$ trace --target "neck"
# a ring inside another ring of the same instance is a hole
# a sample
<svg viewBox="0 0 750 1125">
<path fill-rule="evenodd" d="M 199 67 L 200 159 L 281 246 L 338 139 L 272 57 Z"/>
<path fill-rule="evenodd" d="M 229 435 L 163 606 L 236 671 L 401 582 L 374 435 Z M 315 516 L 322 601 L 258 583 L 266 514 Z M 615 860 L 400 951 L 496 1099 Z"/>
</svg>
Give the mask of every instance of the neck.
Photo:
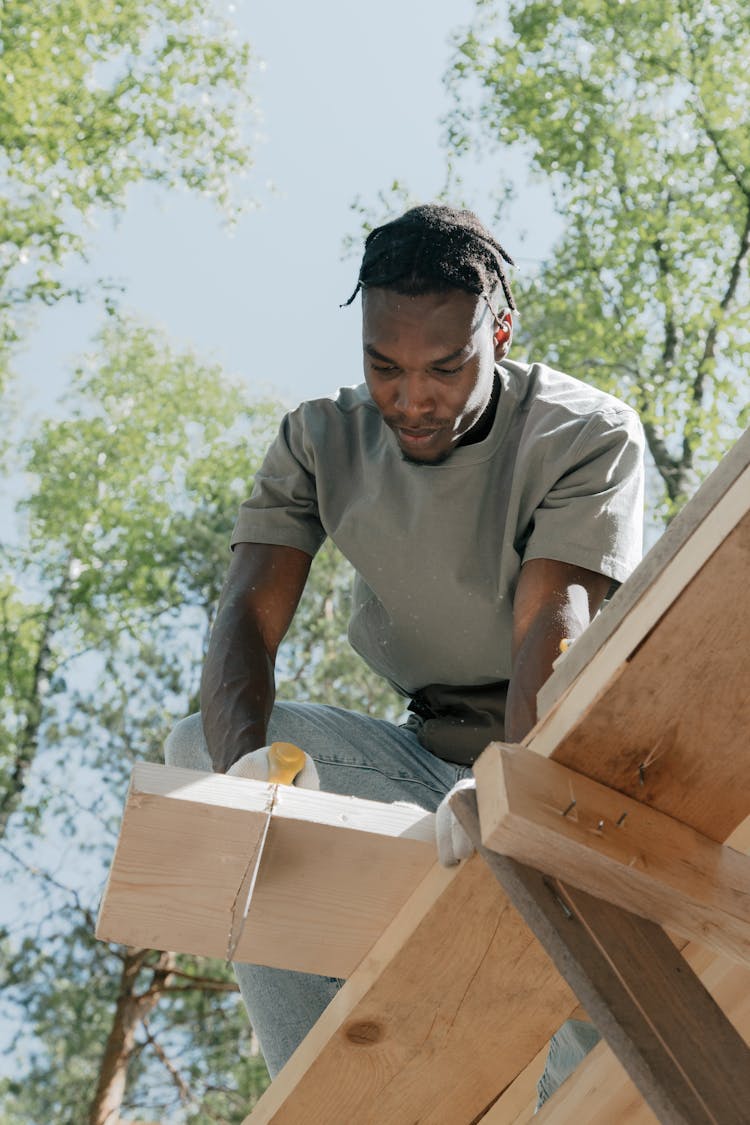
<svg viewBox="0 0 750 1125">
<path fill-rule="evenodd" d="M 496 372 L 495 374 L 490 399 L 485 409 L 477 421 L 460 440 L 457 447 L 475 444 L 485 439 L 489 434 L 493 425 L 500 396 L 501 382 Z"/>
</svg>

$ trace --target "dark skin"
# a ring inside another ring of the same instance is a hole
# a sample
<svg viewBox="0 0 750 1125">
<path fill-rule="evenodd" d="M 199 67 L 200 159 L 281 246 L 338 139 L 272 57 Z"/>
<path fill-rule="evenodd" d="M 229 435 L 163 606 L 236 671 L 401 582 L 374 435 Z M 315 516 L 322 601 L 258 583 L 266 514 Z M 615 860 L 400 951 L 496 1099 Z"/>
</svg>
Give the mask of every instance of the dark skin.
<svg viewBox="0 0 750 1125">
<path fill-rule="evenodd" d="M 407 459 L 429 465 L 447 459 L 458 445 L 472 441 L 472 430 L 484 426 L 493 388 L 495 363 L 507 355 L 513 330 L 509 311 L 494 322 L 484 301 L 460 290 L 409 298 L 384 289 L 367 289 L 363 301 L 363 350 L 366 380 L 373 399 Z M 311 559 L 306 553 L 291 547 L 244 543 L 235 547 L 211 637 L 201 685 L 201 709 L 208 747 L 216 772 L 226 772 L 242 755 L 266 745 L 266 730 L 275 695 L 275 656 L 292 619 L 307 580 Z M 535 559 L 523 564 L 514 598 L 513 665 L 506 710 L 506 740 L 519 743 L 536 722 L 536 694 L 549 675 L 563 638 L 574 639 L 585 629 L 605 598 L 611 580 L 601 574 L 555 560 Z"/>
</svg>

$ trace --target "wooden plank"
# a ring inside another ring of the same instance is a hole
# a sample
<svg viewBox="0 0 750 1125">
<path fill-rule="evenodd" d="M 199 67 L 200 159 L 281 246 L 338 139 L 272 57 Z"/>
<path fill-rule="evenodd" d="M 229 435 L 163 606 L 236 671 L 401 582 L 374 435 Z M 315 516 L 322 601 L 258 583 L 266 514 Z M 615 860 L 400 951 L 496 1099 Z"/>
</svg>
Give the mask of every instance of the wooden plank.
<svg viewBox="0 0 750 1125">
<path fill-rule="evenodd" d="M 611 601 L 559 662 L 553 674 L 538 693 L 538 714 L 544 716 L 585 670 L 588 678 L 591 661 L 606 646 L 608 650 L 610 674 L 627 657 L 670 606 L 676 594 L 686 586 L 750 508 L 750 432 L 748 428 L 673 521 Z"/>
<path fill-rule="evenodd" d="M 551 1033 L 578 1007 L 575 999 L 478 856 L 449 871 L 435 866 L 336 997 L 246 1120 L 246 1125 L 411 1125 L 469 1125 L 548 1042 Z"/>
<path fill-rule="evenodd" d="M 434 816 L 416 807 L 375 802 L 283 786 L 279 786 L 250 911 L 236 955 L 237 960 L 347 977 L 435 862 Z M 247 869 L 252 864 L 275 786 L 243 779 L 140 762 L 134 769 L 117 848 L 100 911 L 96 934 L 104 941 L 225 958 L 233 908 Z"/>
<path fill-rule="evenodd" d="M 750 813 L 750 647 L 747 640 L 750 623 L 750 583 L 746 582 L 750 557 L 750 515 L 745 515 L 635 650 L 623 651 L 621 664 L 601 676 L 602 652 L 524 742 L 529 748 L 694 827 L 706 836 L 719 842 Z"/>
<path fill-rule="evenodd" d="M 482 847 L 475 794 L 465 791 L 455 795 L 451 804 L 490 869 L 582 1001 L 593 1020 L 660 1121 L 673 1125 L 745 1125 L 750 1101 L 750 1050 L 660 927 Z"/>
<path fill-rule="evenodd" d="M 534 1116 L 538 1097 L 537 1092 L 537 1084 L 544 1070 L 549 1045 L 545 1044 L 513 1082 L 506 1089 L 481 1119 L 481 1125 L 525 1125 Z M 584 1009 L 579 1006 L 568 1018 L 585 1021 L 588 1017 Z"/>
<path fill-rule="evenodd" d="M 483 844 L 491 850 L 510 857 L 697 941 L 742 962 L 750 963 L 750 859 L 731 848 L 718 844 L 685 825 L 557 763 L 521 748 L 496 743 L 487 748 L 476 765 L 477 795 Z"/>
<path fill-rule="evenodd" d="M 657 1119 L 645 1103 L 611 1051 L 601 1042 L 571 1077 L 533 1119 L 535 1125 L 609 1125 L 613 1122 L 625 1125 L 652 1125 Z M 750 970 L 708 952 L 693 944 L 684 951 L 684 955 L 709 991 L 746 1042 L 750 1042 Z M 485 1125 L 512 1125 L 509 1119 L 488 1117 Z"/>
<path fill-rule="evenodd" d="M 602 1042 L 591 1052 L 568 1080 L 534 1118 L 534 1125 L 612 1125 L 650 1125 L 657 1120 L 606 1043 Z M 745 1041 L 750 1043 L 750 971 L 713 953 L 696 943 L 684 944 L 677 938 L 677 947 Z M 522 1073 L 482 1120 L 482 1125 L 529 1125 L 535 1110 L 527 1098 L 529 1079 Z M 729 838 L 727 844 L 744 854 L 750 853 L 750 820 L 746 820 Z M 543 1072 L 540 1065 L 537 1076 Z"/>
</svg>

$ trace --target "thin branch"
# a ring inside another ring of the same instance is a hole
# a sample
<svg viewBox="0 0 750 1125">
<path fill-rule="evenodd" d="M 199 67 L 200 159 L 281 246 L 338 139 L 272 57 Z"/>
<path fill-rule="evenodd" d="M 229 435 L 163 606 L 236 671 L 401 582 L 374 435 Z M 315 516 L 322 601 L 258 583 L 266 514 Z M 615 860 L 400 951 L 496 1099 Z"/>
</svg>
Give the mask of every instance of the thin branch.
<svg viewBox="0 0 750 1125">
<path fill-rule="evenodd" d="M 198 1100 L 156 1039 L 150 1028 L 147 1018 L 144 1017 L 141 1022 L 147 1037 L 143 1046 L 150 1045 L 153 1049 L 157 1057 L 167 1071 L 175 1086 L 184 1105 L 198 1105 Z"/>
<path fill-rule="evenodd" d="M 153 986 L 139 994 L 139 999 L 147 999 L 155 995 L 163 995 L 175 993 L 200 991 L 211 992 L 239 992 L 238 984 L 231 982 L 212 981 L 208 980 L 203 983 L 196 985 L 179 985 Z"/>
<path fill-rule="evenodd" d="M 238 987 L 234 981 L 221 981 L 220 979 L 192 974 L 183 970 L 175 968 L 172 971 L 172 975 L 193 982 L 197 986 L 206 986 L 226 984 L 236 991 Z"/>
<path fill-rule="evenodd" d="M 0 843 L 0 850 L 6 854 L 26 872 L 61 891 L 73 900 L 73 904 L 91 929 L 95 928 L 95 917 L 92 911 L 84 906 L 77 891 L 59 881 L 47 871 L 29 863 L 11 849 L 4 843 Z"/>
<path fill-rule="evenodd" d="M 715 357 L 716 345 L 722 318 L 727 312 L 735 298 L 741 275 L 743 265 L 750 249 L 750 198 L 745 215 L 745 222 L 738 249 L 731 267 L 727 286 L 719 304 L 720 316 L 714 317 L 708 330 L 702 355 L 691 388 L 691 397 L 694 407 L 700 408 L 703 402 L 705 382 L 709 366 Z M 686 432 L 683 444 L 683 464 L 688 468 L 692 467 L 693 452 L 690 432 Z"/>
</svg>

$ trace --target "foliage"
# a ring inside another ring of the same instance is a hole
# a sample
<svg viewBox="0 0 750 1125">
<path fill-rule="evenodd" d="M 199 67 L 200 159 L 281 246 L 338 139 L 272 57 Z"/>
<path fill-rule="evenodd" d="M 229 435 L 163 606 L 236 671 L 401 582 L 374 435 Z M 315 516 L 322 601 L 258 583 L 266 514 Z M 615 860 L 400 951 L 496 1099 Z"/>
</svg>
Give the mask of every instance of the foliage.
<svg viewBox="0 0 750 1125">
<path fill-rule="evenodd" d="M 53 717 L 54 699 L 66 691 L 66 675 L 86 653 L 103 652 L 121 636 L 143 637 L 153 622 L 189 607 L 207 615 L 218 594 L 224 567 L 215 552 L 196 569 L 190 535 L 195 526 L 198 548 L 206 548 L 212 534 L 214 548 L 247 490 L 261 451 L 273 430 L 278 408 L 258 402 L 251 407 L 215 367 L 203 366 L 190 353 L 174 354 L 158 334 L 132 322 L 112 320 L 101 334 L 98 351 L 77 371 L 67 403 L 67 418 L 46 421 L 26 449 L 32 492 L 22 506 L 27 521 L 24 550 L 7 551 L 7 563 L 16 572 L 4 604 L 17 637 L 0 683 L 0 697 L 4 702 L 6 741 L 0 763 L 2 829 L 18 801 L 46 719 Z M 221 484 L 212 488 L 207 479 L 212 467 Z"/>
<path fill-rule="evenodd" d="M 88 239 L 85 221 L 100 210 L 119 211 L 129 186 L 146 180 L 169 188 L 181 185 L 212 197 L 229 209 L 231 180 L 251 162 L 242 126 L 251 103 L 248 91 L 250 52 L 208 0 L 1 0 L 0 5 L 0 48 L 3 60 L 3 80 L 0 84 L 0 266 L 0 356 L 20 337 L 23 311 L 39 301 L 50 305 L 65 295 L 83 296 L 83 289 L 65 282 L 61 268 L 68 258 L 84 258 Z"/>
<path fill-rule="evenodd" d="M 47 887 L 48 911 L 40 920 L 37 907 L 33 927 L 22 921 L 8 946 L 1 983 L 5 1016 L 16 1014 L 19 1029 L 14 1046 L 20 1055 L 28 1054 L 27 1065 L 0 1085 L 3 1122 L 37 1125 L 53 1121 L 63 1125 L 78 1125 L 89 1118 L 104 1048 L 117 1028 L 113 1013 L 127 1020 L 127 1003 L 132 1006 L 134 1043 L 127 1062 L 127 1090 L 122 1110 L 144 1108 L 150 1119 L 183 1107 L 188 1121 L 240 1123 L 267 1083 L 267 1072 L 252 1037 L 230 970 L 222 963 L 107 945 L 94 940 L 93 900 L 87 905 L 80 893 L 68 891 L 56 880 L 36 868 L 34 882 Z"/>
<path fill-rule="evenodd" d="M 3 822 L 13 854 L 6 870 L 17 882 L 20 868 L 35 902 L 14 912 L 4 951 L 8 973 L 0 991 L 4 1012 L 18 1023 L 16 1074 L 0 1086 L 0 1116 L 10 1124 L 53 1120 L 76 1125 L 109 1099 L 124 1111 L 152 1118 L 174 1113 L 184 1123 L 240 1122 L 268 1080 L 225 966 L 96 943 L 92 938 L 95 903 L 112 847 L 133 759 L 160 760 L 164 737 L 175 719 L 195 709 L 204 648 L 226 566 L 231 525 L 282 413 L 279 403 L 250 401 L 220 370 L 170 346 L 160 334 L 134 321 L 111 319 L 73 380 L 63 417 L 45 421 L 24 448 L 30 492 L 21 507 L 25 523 L 24 546 L 6 550 L 6 574 L 0 592 L 0 620 L 8 646 L 0 678 L 5 717 L 2 751 Z M 374 713 L 395 712 L 395 699 L 341 642 L 348 610 L 349 567 L 327 546 L 316 560 L 298 613 L 279 659 L 282 696 L 338 703 Z M 31 844 L 26 828 L 40 828 L 42 840 Z M 29 848 L 43 855 L 29 871 Z"/>
<path fill-rule="evenodd" d="M 491 0 L 478 0 L 474 25 L 456 38 L 456 52 L 448 80 L 454 106 L 446 126 L 449 150 L 460 156 L 489 139 L 499 147 L 520 145 L 536 173 L 547 178 L 565 223 L 565 233 L 538 275 L 519 287 L 525 339 L 536 355 L 627 399 L 641 411 L 654 461 L 664 483 L 669 512 L 681 503 L 705 467 L 720 457 L 740 426 L 748 423 L 750 315 L 747 268 L 750 239 L 750 137 L 745 126 L 749 92 L 750 15 L 742 1 L 664 0 L 649 5 L 630 0 L 512 0 L 507 9 Z"/>
</svg>

